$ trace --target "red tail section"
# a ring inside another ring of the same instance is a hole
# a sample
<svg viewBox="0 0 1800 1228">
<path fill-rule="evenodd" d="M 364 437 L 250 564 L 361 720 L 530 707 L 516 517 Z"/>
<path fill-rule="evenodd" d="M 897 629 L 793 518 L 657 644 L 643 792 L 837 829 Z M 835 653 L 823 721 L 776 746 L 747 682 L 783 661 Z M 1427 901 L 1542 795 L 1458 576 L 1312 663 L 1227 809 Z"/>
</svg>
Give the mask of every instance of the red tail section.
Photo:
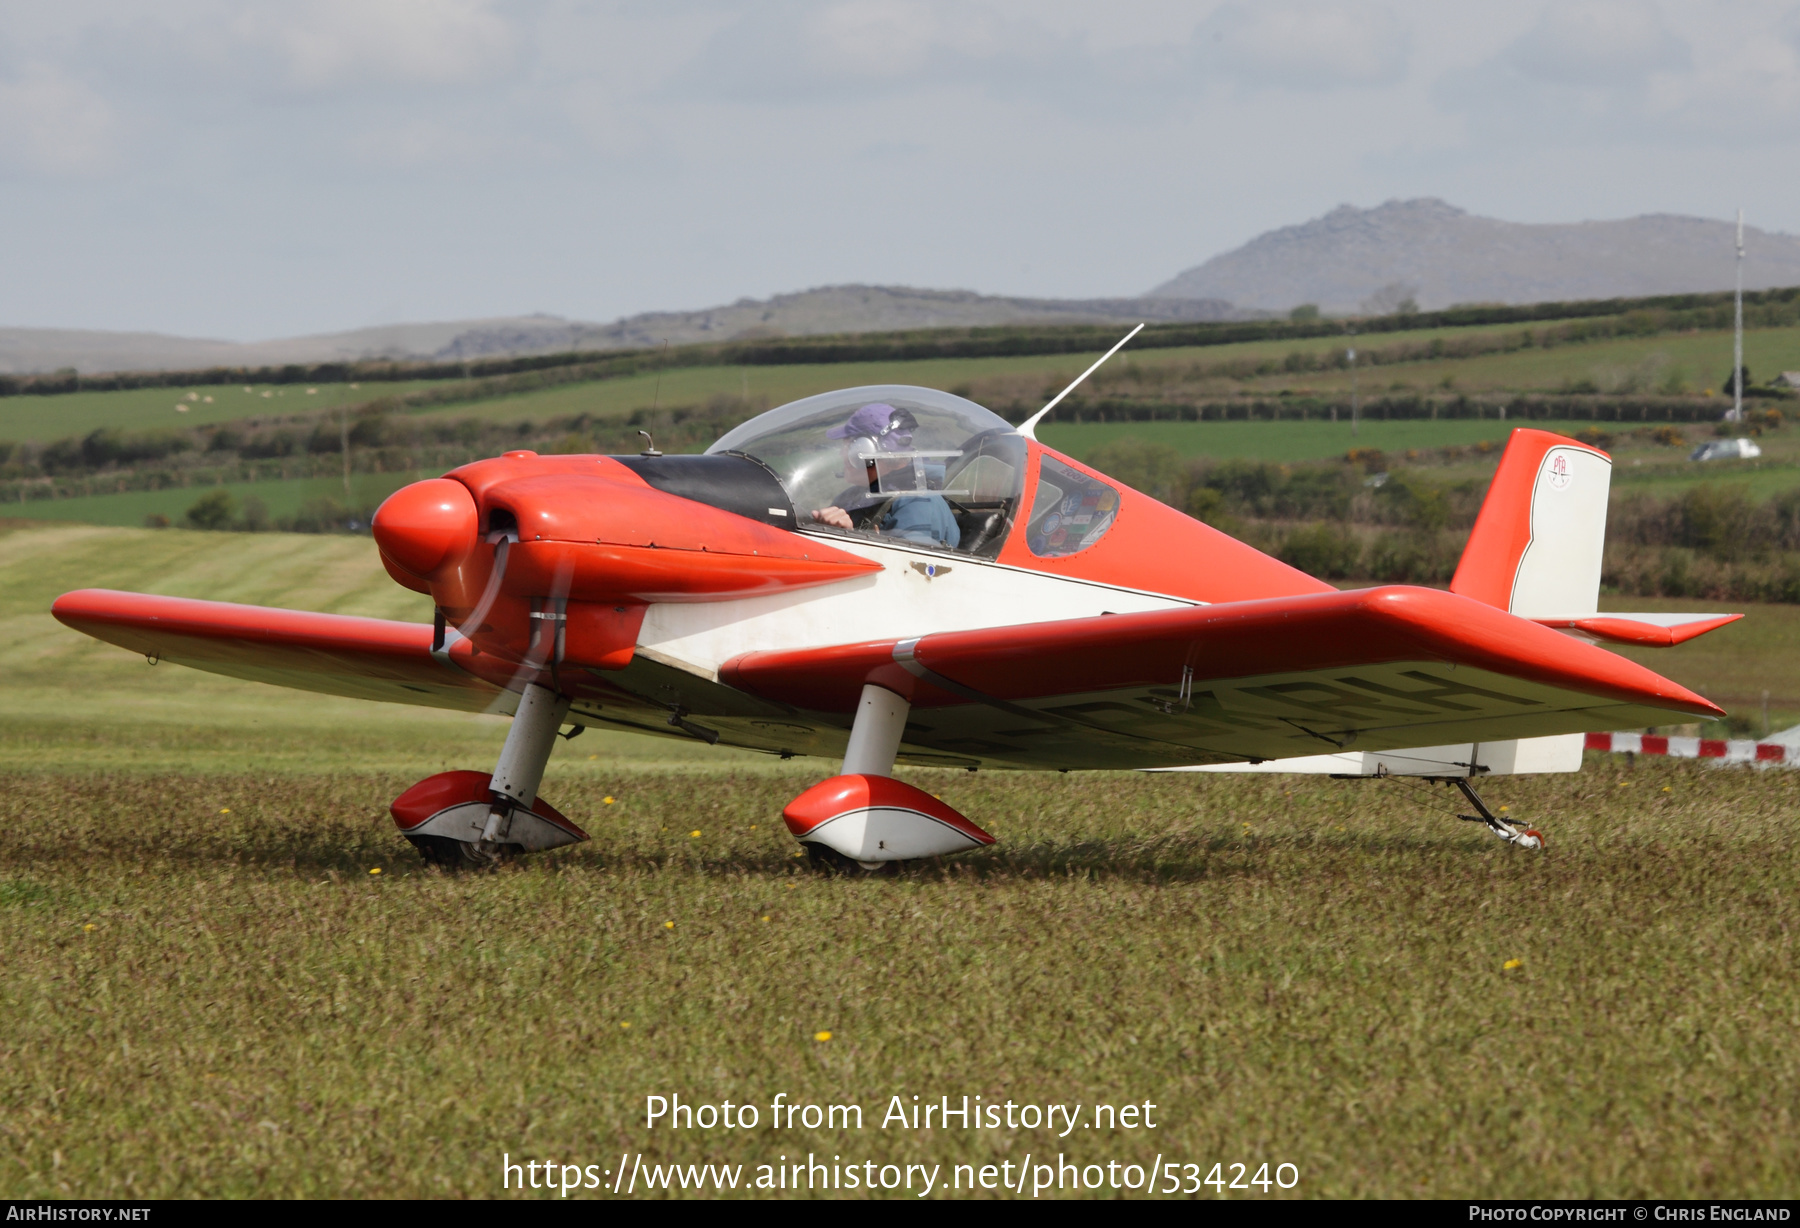
<svg viewBox="0 0 1800 1228">
<path fill-rule="evenodd" d="M 1563 436 L 1531 428 L 1513 431 L 1451 584 L 1452 591 L 1529 618 L 1590 615 L 1596 612 L 1611 465 L 1608 454 Z"/>
</svg>

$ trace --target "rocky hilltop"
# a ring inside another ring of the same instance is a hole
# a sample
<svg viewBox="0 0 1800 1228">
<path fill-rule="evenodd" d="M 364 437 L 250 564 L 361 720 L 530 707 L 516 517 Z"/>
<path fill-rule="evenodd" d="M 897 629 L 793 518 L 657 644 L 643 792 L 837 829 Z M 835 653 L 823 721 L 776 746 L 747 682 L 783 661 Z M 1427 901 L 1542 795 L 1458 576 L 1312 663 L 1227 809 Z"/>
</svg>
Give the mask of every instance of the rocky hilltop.
<svg viewBox="0 0 1800 1228">
<path fill-rule="evenodd" d="M 1665 214 L 1645 215 L 1624 220 L 1552 224 L 1513 223 L 1474 215 L 1433 197 L 1358 209 L 1346 204 L 1310 222 L 1273 230 L 1182 273 L 1149 292 L 1152 296 L 1223 299 L 1244 308 L 1281 312 L 1309 302 L 1330 313 L 1386 312 L 1410 297 L 1423 310 L 1477 302 L 1524 303 L 1726 290 L 1734 284 L 1735 226 L 1728 222 Z M 1745 288 L 1800 285 L 1800 238 L 1746 227 Z"/>
</svg>

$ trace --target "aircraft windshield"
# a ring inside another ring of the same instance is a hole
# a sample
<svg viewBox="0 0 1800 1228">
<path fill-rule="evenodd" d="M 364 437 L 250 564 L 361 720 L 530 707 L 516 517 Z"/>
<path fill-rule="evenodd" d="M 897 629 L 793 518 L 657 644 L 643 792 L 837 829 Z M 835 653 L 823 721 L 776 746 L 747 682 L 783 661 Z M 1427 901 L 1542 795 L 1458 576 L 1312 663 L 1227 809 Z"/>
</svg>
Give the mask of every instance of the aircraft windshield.
<svg viewBox="0 0 1800 1228">
<path fill-rule="evenodd" d="M 912 386 L 869 386 L 814 396 L 774 409 L 732 430 L 708 449 L 709 454 L 736 452 L 756 458 L 776 473 L 805 523 L 987 557 L 997 555 L 1017 512 L 1024 476 L 1025 443 L 1009 423 L 975 403 L 947 393 Z"/>
</svg>

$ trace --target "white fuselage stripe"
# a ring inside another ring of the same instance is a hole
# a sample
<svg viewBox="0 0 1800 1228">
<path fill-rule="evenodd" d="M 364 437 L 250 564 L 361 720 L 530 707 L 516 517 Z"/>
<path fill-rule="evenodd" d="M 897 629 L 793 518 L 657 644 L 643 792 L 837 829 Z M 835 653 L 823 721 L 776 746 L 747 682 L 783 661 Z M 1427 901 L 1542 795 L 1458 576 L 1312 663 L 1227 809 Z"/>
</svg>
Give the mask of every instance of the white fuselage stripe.
<svg viewBox="0 0 1800 1228">
<path fill-rule="evenodd" d="M 744 653 L 913 637 L 930 633 L 1030 624 L 1119 613 L 1188 608 L 1199 602 L 878 540 L 819 534 L 806 534 L 845 552 L 880 563 L 882 570 L 827 586 L 717 602 L 656 604 L 649 608 L 638 640 L 647 657 L 712 678 L 724 663 Z M 936 575 L 929 577 L 911 565 L 917 560 L 936 564 Z"/>
</svg>

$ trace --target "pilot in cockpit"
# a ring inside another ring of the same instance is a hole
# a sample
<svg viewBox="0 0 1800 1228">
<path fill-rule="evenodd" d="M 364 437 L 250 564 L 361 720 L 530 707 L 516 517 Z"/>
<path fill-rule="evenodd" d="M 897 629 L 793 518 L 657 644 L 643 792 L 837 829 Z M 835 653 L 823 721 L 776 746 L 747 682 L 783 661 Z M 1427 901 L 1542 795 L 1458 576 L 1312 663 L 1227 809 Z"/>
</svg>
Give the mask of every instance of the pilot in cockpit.
<svg viewBox="0 0 1800 1228">
<path fill-rule="evenodd" d="M 944 495 L 932 491 L 933 481 L 941 491 L 945 472 L 941 459 L 934 464 L 913 450 L 913 434 L 918 424 L 912 413 L 885 403 L 871 403 L 858 408 L 845 423 L 826 432 L 828 438 L 843 441 L 844 479 L 851 484 L 827 507 L 811 511 L 812 520 L 844 529 L 866 529 L 926 545 L 957 548 L 962 533 Z"/>
</svg>

